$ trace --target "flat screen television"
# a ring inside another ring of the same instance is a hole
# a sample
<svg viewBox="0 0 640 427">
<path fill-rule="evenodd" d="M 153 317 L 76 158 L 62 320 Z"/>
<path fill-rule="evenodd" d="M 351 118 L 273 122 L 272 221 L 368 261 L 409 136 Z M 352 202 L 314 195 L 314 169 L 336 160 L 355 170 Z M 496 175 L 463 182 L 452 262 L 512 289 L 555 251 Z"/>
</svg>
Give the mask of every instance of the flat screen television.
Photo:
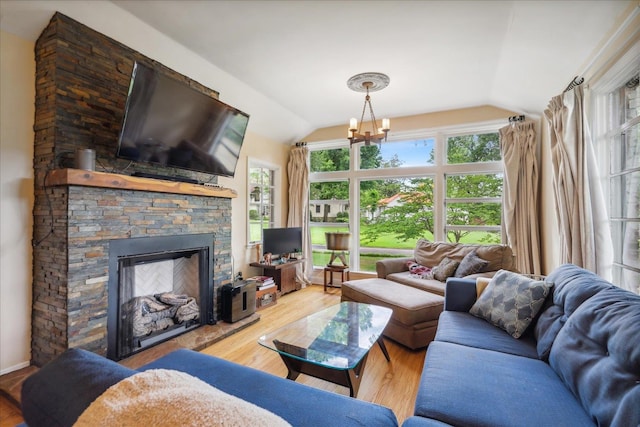
<svg viewBox="0 0 640 427">
<path fill-rule="evenodd" d="M 271 228 L 263 230 L 263 253 L 271 253 L 275 256 L 284 256 L 282 255 L 302 252 L 302 227 L 291 227 L 289 228 Z"/>
<path fill-rule="evenodd" d="M 136 61 L 133 69 L 122 128 L 118 144 L 117 157 L 139 162 L 144 162 L 224 176 L 233 177 L 249 119 L 247 114 L 203 93 L 188 85 Z"/>
</svg>

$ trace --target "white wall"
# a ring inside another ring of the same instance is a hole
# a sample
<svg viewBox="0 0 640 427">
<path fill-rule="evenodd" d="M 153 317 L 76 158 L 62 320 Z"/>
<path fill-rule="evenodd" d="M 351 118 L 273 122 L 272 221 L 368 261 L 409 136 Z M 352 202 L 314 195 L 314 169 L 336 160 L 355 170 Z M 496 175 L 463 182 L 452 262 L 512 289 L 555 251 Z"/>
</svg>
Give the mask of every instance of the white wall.
<svg viewBox="0 0 640 427">
<path fill-rule="evenodd" d="M 1 32 L 0 37 L 0 62 L 3 66 L 0 75 L 0 271 L 0 375 L 27 366 L 30 359 L 32 259 L 31 241 L 33 216 L 33 148 L 34 136 L 33 129 L 35 86 L 34 44 L 11 34 Z"/>
<path fill-rule="evenodd" d="M 258 159 L 269 164 L 280 165 L 281 178 L 280 189 L 281 212 L 280 224 L 286 224 L 286 217 L 288 202 L 288 192 L 287 165 L 290 146 L 269 139 L 253 133 L 247 133 L 240 155 L 234 178 L 219 177 L 218 184 L 233 189 L 238 193 L 238 197 L 232 200 L 232 238 L 233 244 L 232 253 L 234 265 L 234 275 L 240 271 L 245 278 L 261 273 L 258 269 L 249 266 L 248 264 L 257 260 L 255 248 L 248 246 L 248 184 L 247 180 L 248 170 L 248 158 Z"/>
</svg>

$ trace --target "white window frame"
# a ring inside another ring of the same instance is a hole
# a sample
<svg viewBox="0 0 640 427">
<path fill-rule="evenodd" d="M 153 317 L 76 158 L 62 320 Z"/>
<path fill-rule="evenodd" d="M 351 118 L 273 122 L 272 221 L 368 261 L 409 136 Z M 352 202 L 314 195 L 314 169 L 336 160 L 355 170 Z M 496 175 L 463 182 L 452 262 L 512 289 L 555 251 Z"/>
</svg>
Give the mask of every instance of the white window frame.
<svg viewBox="0 0 640 427">
<path fill-rule="evenodd" d="M 392 168 L 370 169 L 359 169 L 361 143 L 351 146 L 350 166 L 349 170 L 330 172 L 310 172 L 309 182 L 349 181 L 349 194 L 350 200 L 359 200 L 360 181 L 371 180 L 432 176 L 434 180 L 434 240 L 443 242 L 446 238 L 445 227 L 446 223 L 445 212 L 445 178 L 447 174 L 480 174 L 503 173 L 503 162 L 490 162 L 459 164 L 446 164 L 446 143 L 448 137 L 473 134 L 498 133 L 500 128 L 505 126 L 505 120 L 494 120 L 480 123 L 407 131 L 395 132 L 389 136 L 388 141 L 403 141 L 415 139 L 435 139 L 434 152 L 435 165 Z M 349 203 L 349 226 L 351 235 L 350 248 L 358 248 L 360 229 L 359 221 L 352 221 L 361 217 L 359 203 Z M 308 145 L 310 151 L 334 149 L 349 147 L 349 141 L 345 139 L 325 141 Z M 349 252 L 350 258 L 349 262 L 353 271 L 359 271 L 359 251 L 356 249 Z M 504 225 L 502 225 L 501 235 L 503 243 L 505 240 Z"/>
<path fill-rule="evenodd" d="M 251 178 L 251 169 L 256 168 L 268 169 L 274 173 L 274 180 L 273 185 L 270 189 L 273 195 L 273 205 L 271 208 L 271 221 L 270 226 L 275 228 L 281 226 L 282 198 L 281 192 L 282 182 L 281 166 L 248 156 L 247 161 L 247 211 L 247 220 L 246 224 L 247 230 L 247 247 L 253 247 L 262 243 L 262 239 L 255 241 L 251 241 L 251 222 L 249 213 L 251 208 L 251 189 L 252 185 Z"/>
<path fill-rule="evenodd" d="M 611 141 L 620 135 L 631 126 L 638 125 L 638 117 L 626 123 L 607 124 L 611 119 L 611 106 L 608 100 L 609 94 L 619 89 L 634 75 L 640 70 L 640 42 L 637 42 L 595 83 L 590 87 L 591 125 L 596 153 L 599 160 L 600 180 L 607 205 L 608 216 L 611 223 L 616 221 L 623 222 L 638 222 L 640 218 L 615 218 L 612 214 L 612 205 L 621 203 L 619 199 L 613 200 L 613 193 L 611 189 L 611 181 L 620 173 L 611 171 L 612 146 Z M 640 274 L 637 268 L 626 265 L 620 260 L 613 259 L 613 282 L 640 294 L 640 284 L 636 284 L 636 288 L 632 289 L 633 285 L 624 283 L 623 271 L 631 271 Z M 614 254 L 621 253 L 623 242 L 616 239 L 616 233 L 611 233 L 614 247 Z"/>
</svg>

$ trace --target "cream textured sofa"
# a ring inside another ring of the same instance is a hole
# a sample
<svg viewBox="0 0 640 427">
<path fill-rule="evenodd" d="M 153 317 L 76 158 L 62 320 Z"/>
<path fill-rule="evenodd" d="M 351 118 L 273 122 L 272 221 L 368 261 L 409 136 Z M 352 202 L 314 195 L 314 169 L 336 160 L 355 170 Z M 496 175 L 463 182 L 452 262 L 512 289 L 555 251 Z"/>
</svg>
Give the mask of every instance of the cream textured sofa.
<svg viewBox="0 0 640 427">
<path fill-rule="evenodd" d="M 413 262 L 424 267 L 437 267 L 445 257 L 460 263 L 470 252 L 475 250 L 476 256 L 487 262 L 481 270 L 473 274 L 461 276 L 454 273 L 451 277 L 475 278 L 480 277 L 491 277 L 500 269 L 515 271 L 513 253 L 510 247 L 505 245 L 484 245 L 441 242 L 432 242 L 421 238 L 416 244 L 414 251 L 414 257 L 404 258 L 392 258 L 380 260 L 376 264 L 376 270 L 378 278 L 385 279 L 444 296 L 446 279 L 440 280 L 424 278 L 410 272 L 408 263 Z"/>
</svg>

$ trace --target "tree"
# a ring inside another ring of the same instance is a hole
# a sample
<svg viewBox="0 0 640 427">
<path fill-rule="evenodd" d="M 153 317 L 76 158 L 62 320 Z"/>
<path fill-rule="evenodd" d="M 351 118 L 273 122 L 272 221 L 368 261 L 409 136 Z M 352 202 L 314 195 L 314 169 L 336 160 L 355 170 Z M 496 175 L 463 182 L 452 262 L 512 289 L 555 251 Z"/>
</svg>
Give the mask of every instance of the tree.
<svg viewBox="0 0 640 427">
<path fill-rule="evenodd" d="M 364 214 L 365 218 L 368 222 L 375 220 L 375 215 L 378 209 L 381 198 L 380 194 L 374 187 L 369 189 L 360 191 L 360 205 L 361 213 Z"/>
<path fill-rule="evenodd" d="M 383 233 L 390 233 L 404 241 L 421 237 L 425 237 L 434 231 L 433 212 L 432 206 L 433 196 L 433 178 L 415 178 L 404 182 L 399 204 L 383 210 L 381 214 L 373 221 L 364 233 L 365 241 L 375 241 Z"/>
<path fill-rule="evenodd" d="M 465 135 L 452 137 L 448 138 L 447 145 L 447 164 L 471 163 L 493 161 L 500 161 L 501 157 L 499 139 L 498 133 L 488 133 L 490 134 L 470 135 Z"/>
</svg>

